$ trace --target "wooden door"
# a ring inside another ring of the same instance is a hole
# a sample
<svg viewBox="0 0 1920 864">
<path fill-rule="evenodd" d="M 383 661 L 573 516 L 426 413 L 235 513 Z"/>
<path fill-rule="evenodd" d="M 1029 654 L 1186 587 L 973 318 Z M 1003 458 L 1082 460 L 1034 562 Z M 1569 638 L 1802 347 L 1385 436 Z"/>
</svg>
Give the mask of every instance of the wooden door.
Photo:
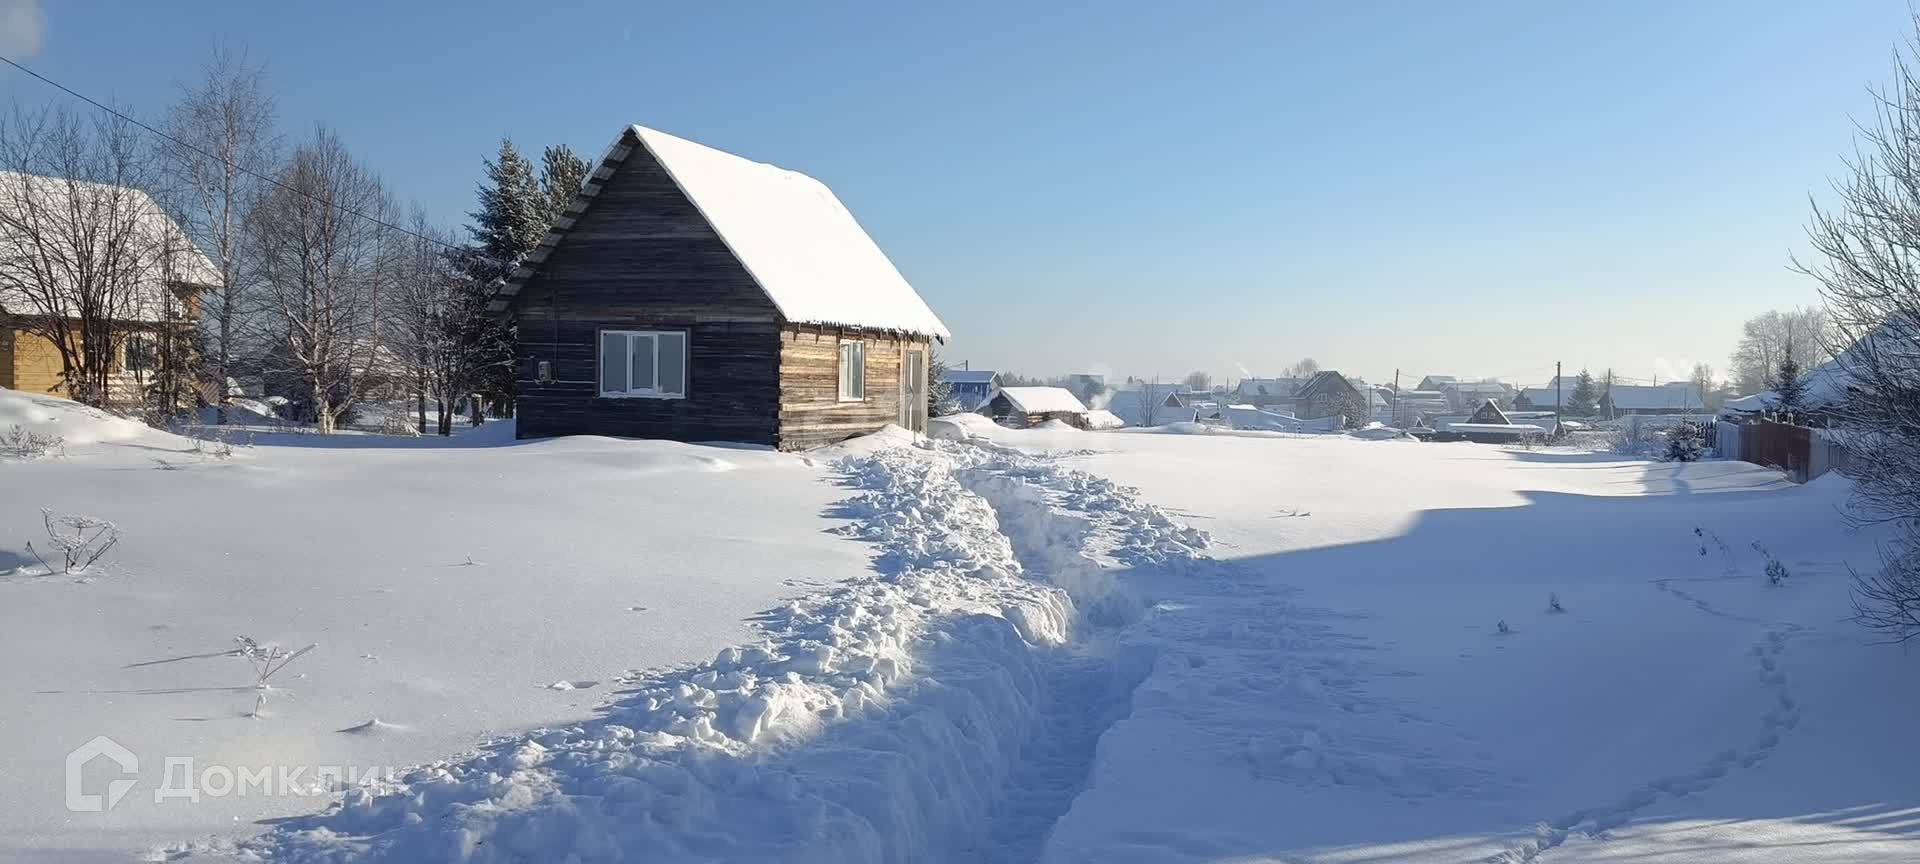
<svg viewBox="0 0 1920 864">
<path fill-rule="evenodd" d="M 910 349 L 905 351 L 902 366 L 901 398 L 899 423 L 904 428 L 918 432 L 925 432 L 927 395 L 926 390 L 924 351 Z"/>
</svg>

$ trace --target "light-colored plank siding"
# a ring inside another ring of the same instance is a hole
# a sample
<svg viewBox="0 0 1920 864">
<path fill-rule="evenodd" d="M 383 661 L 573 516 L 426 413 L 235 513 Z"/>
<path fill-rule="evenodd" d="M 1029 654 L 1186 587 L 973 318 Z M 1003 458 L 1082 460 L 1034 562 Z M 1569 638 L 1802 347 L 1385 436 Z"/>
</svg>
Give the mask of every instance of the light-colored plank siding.
<svg viewBox="0 0 1920 864">
<path fill-rule="evenodd" d="M 13 349 L 14 389 L 32 393 L 64 395 L 63 368 L 58 347 L 39 333 L 16 330 Z"/>
<path fill-rule="evenodd" d="M 832 328 L 792 325 L 782 328 L 780 339 L 780 448 L 791 450 L 820 446 L 872 431 L 901 420 L 902 366 L 905 350 L 921 350 L 924 366 L 928 343 L 926 339 Z M 839 345 L 842 339 L 857 339 L 865 343 L 865 397 L 858 402 L 839 400 Z M 924 408 L 919 408 L 912 421 L 924 426 Z"/>
</svg>

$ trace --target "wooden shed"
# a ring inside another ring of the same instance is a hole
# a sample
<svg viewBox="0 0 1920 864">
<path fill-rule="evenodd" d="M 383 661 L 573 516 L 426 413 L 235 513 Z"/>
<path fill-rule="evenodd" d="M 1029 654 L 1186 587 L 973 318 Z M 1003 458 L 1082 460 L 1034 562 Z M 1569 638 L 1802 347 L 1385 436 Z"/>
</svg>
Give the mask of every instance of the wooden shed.
<svg viewBox="0 0 1920 864">
<path fill-rule="evenodd" d="M 733 155 L 645 127 L 624 128 L 563 216 L 496 296 L 490 308 L 516 316 L 516 411 L 520 438 L 577 434 L 770 444 L 789 451 L 831 443 L 893 423 L 924 431 L 930 343 L 949 337 L 945 327 L 827 186 L 805 175 Z"/>
<path fill-rule="evenodd" d="M 1017 428 L 1027 428 L 1057 419 L 1078 426 L 1085 427 L 1087 409 L 1074 394 L 1064 388 L 1039 386 L 999 387 L 978 409 L 1001 425 Z"/>
</svg>

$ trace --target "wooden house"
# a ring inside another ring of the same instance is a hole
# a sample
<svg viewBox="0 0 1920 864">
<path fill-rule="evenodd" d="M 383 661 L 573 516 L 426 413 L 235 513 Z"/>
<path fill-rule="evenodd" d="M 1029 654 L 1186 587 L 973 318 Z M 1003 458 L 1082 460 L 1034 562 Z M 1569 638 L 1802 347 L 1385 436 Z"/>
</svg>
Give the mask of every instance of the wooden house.
<svg viewBox="0 0 1920 864">
<path fill-rule="evenodd" d="M 1055 419 L 1079 426 L 1085 426 L 1087 409 L 1069 390 L 1057 387 L 1029 386 L 1000 387 L 977 409 L 1001 425 L 1016 428 L 1032 427 Z"/>
<path fill-rule="evenodd" d="M 516 410 L 519 437 L 585 434 L 767 444 L 790 450 L 827 444 L 893 424 L 925 430 L 928 351 L 949 332 L 830 190 L 807 175 L 752 161 L 639 125 L 624 129 L 593 170 L 580 193 L 527 260 L 501 288 L 490 308 L 516 316 Z"/>
<path fill-rule="evenodd" d="M 92 339 L 108 340 L 104 402 L 128 407 L 143 402 L 166 361 L 183 363 L 198 314 L 199 292 L 219 281 L 217 269 L 147 192 L 133 188 L 0 170 L 0 207 L 13 211 L 0 217 L 0 388 L 73 398 L 61 344 L 74 356 L 90 355 Z M 74 286 L 70 274 L 82 266 L 105 267 L 108 260 L 119 277 L 84 289 Z M 84 322 L 77 311 L 83 303 L 97 311 Z"/>
<path fill-rule="evenodd" d="M 1372 418 L 1367 399 L 1347 378 L 1337 371 L 1325 370 L 1316 373 L 1294 393 L 1295 415 L 1303 419 L 1312 419 L 1339 416 L 1345 417 L 1348 423 L 1355 426 L 1362 425 Z"/>
<path fill-rule="evenodd" d="M 1245 378 L 1238 382 L 1235 393 L 1237 403 L 1251 405 L 1267 410 L 1290 414 L 1294 410 L 1293 400 L 1295 392 L 1305 383 L 1305 379 L 1289 378 Z"/>
<path fill-rule="evenodd" d="M 946 369 L 941 381 L 947 385 L 950 396 L 962 411 L 972 411 L 984 402 L 999 385 L 997 372 L 986 370 Z"/>
<path fill-rule="evenodd" d="M 1137 388 L 1117 390 L 1110 395 L 1104 408 L 1129 425 L 1147 427 L 1176 422 L 1190 422 L 1196 420 L 1197 412 L 1192 408 L 1185 392 L 1173 385 L 1142 385 Z"/>
</svg>

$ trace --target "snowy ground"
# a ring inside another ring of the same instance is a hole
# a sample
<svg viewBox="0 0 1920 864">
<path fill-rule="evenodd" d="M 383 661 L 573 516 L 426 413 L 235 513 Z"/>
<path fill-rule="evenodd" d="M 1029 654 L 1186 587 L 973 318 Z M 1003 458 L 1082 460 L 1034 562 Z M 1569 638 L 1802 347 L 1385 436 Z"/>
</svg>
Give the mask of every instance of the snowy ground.
<svg viewBox="0 0 1920 864">
<path fill-rule="evenodd" d="M 489 428 L 441 445 L 288 436 L 219 460 L 170 437 L 123 428 L 57 459 L 1 464 L 0 621 L 0 693 L 0 857 L 183 855 L 191 860 L 580 861 L 1908 861 L 1920 859 L 1920 741 L 1907 732 L 1920 704 L 1920 660 L 1865 640 L 1847 621 L 1846 565 L 1871 566 L 1874 537 L 1844 531 L 1837 477 L 1801 488 L 1739 463 L 1660 465 L 1594 454 L 1271 434 L 1012 432 L 977 426 L 993 443 L 866 441 L 801 457 L 738 449 L 590 439 L 511 445 Z M 340 799 L 259 796 L 153 801 L 163 753 L 215 765 L 414 765 Z M 39 506 L 115 518 L 128 533 L 115 565 L 81 579 L 38 575 L 22 544 L 40 534 Z M 68 813 L 62 798 L 62 757 L 102 733 L 142 754 L 141 785 L 107 813 Z M 316 648 L 255 720 L 243 663 L 218 654 L 240 633 Z M 1768 585 L 1758 541 L 1792 571 L 1784 585 Z"/>
<path fill-rule="evenodd" d="M 588 439 L 514 444 L 510 427 L 485 427 L 452 440 L 262 434 L 227 460 L 135 423 L 97 421 L 56 402 L 0 391 L 0 434 L 20 422 L 65 432 L 65 457 L 0 463 L 0 654 L 10 659 L 0 667 L 0 858 L 102 849 L 106 861 L 212 832 L 252 834 L 255 820 L 309 812 L 326 800 L 282 794 L 153 801 L 167 756 L 194 757 L 203 768 L 404 766 L 466 751 L 488 737 L 586 717 L 628 670 L 684 663 L 749 639 L 760 611 L 866 570 L 866 549 L 824 531 L 840 521 L 825 515 L 844 495 L 825 466 L 757 450 Z M 68 813 L 62 792 L 64 756 L 96 735 L 106 735 L 143 757 L 138 787 L 106 813 Z M 112 519 L 126 532 L 109 565 L 79 579 L 44 575 L 24 544 L 45 548 L 41 507 Z M 283 672 L 262 718 L 252 720 L 251 674 L 242 659 L 224 655 L 238 635 L 316 649 Z"/>
</svg>

